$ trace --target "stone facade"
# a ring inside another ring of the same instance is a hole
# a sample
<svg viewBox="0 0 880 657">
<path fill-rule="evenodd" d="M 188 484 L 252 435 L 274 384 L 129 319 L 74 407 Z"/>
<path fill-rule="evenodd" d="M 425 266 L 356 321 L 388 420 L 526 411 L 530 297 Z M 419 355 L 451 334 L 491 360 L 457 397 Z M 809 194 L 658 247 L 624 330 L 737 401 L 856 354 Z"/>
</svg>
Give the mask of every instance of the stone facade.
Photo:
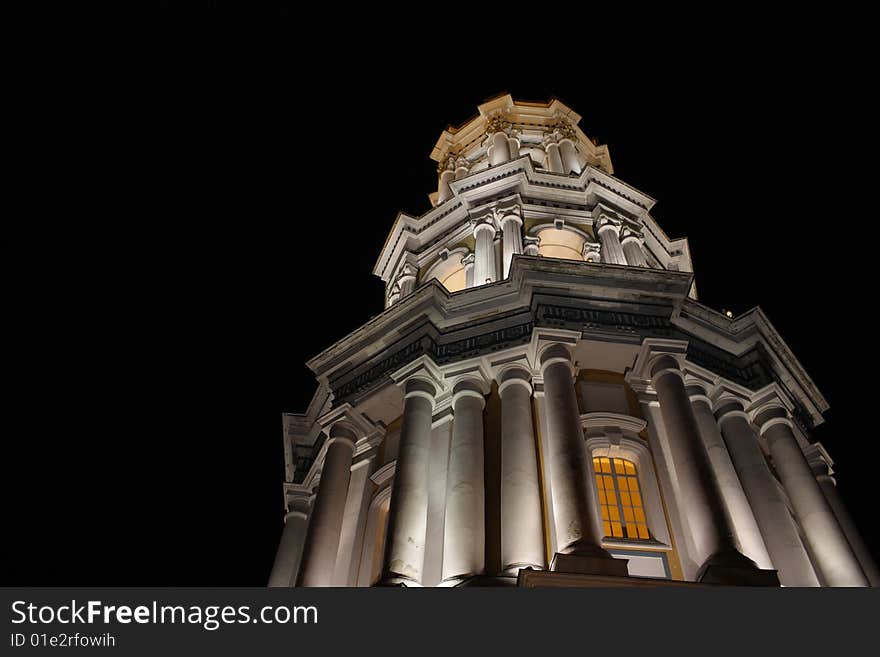
<svg viewBox="0 0 880 657">
<path fill-rule="evenodd" d="M 522 103 L 504 95 L 480 106 L 477 118 L 444 132 L 431 155 L 438 164 L 438 190 L 430 196 L 433 208 L 420 217 L 398 215 L 373 271 L 386 283 L 385 311 L 311 360 L 319 389 L 305 414 L 285 414 L 285 527 L 270 581 L 271 586 L 471 586 L 709 585 L 866 586 L 878 584 L 878 571 L 835 491 L 831 457 L 810 436 L 828 403 L 759 308 L 733 318 L 698 303 L 687 239 L 669 239 L 649 214 L 655 201 L 614 177 L 608 149 L 591 141 L 578 126 L 581 117 L 560 102 Z"/>
</svg>

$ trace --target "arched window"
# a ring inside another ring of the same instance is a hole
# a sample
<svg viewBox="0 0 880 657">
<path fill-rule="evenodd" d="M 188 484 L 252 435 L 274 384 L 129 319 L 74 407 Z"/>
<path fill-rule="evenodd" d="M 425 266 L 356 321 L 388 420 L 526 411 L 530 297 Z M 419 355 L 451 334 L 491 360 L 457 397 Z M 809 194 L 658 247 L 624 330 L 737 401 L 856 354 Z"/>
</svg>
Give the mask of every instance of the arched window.
<svg viewBox="0 0 880 657">
<path fill-rule="evenodd" d="M 593 464 L 597 485 L 601 514 L 605 536 L 638 540 L 650 539 L 636 468 L 633 462 L 621 458 L 593 457 Z"/>
</svg>

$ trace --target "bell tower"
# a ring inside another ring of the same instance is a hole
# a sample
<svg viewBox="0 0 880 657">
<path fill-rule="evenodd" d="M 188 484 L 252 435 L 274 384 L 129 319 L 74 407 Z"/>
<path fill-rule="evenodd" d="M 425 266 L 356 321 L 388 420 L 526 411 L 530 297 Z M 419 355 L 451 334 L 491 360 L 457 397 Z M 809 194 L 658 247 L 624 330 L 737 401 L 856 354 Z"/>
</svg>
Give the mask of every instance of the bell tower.
<svg viewBox="0 0 880 657">
<path fill-rule="evenodd" d="M 385 283 L 385 311 L 309 360 L 318 388 L 306 413 L 285 414 L 285 528 L 270 583 L 279 586 L 664 586 L 668 585 L 865 586 L 878 584 L 878 570 L 837 495 L 828 453 L 811 435 L 829 405 L 760 308 L 733 317 L 699 303 L 687 238 L 669 238 L 651 215 L 655 200 L 615 177 L 608 149 L 581 132 L 581 117 L 561 102 L 525 103 L 505 94 L 480 105 L 476 117 L 442 132 L 430 156 L 439 166 L 430 209 L 420 216 L 398 214 L 372 272 Z"/>
</svg>

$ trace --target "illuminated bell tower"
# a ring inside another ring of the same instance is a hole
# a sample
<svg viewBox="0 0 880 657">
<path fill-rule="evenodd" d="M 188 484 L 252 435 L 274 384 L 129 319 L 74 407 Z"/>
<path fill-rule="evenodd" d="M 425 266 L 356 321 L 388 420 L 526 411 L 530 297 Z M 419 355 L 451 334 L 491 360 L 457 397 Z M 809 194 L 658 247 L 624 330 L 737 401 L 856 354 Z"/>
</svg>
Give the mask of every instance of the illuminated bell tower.
<svg viewBox="0 0 880 657">
<path fill-rule="evenodd" d="M 861 586 L 877 583 L 877 568 L 836 495 L 828 453 L 809 436 L 828 404 L 759 308 L 733 318 L 698 303 L 687 239 L 669 239 L 650 214 L 654 200 L 614 177 L 608 149 L 589 139 L 578 126 L 581 117 L 561 102 L 525 103 L 504 95 L 479 106 L 479 114 L 464 125 L 444 131 L 430 155 L 438 164 L 438 190 L 430 195 L 432 208 L 420 216 L 398 215 L 373 270 L 385 283 L 385 311 L 308 361 L 319 387 L 305 414 L 285 414 L 285 528 L 270 584 L 280 586 L 514 586 L 661 586 L 673 583 L 750 585 Z"/>
</svg>

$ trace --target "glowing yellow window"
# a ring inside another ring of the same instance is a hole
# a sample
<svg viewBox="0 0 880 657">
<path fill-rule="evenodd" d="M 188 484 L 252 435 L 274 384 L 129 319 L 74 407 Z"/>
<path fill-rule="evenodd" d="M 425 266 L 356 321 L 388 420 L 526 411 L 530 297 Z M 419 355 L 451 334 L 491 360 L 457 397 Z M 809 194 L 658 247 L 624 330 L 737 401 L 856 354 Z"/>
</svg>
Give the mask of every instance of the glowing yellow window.
<svg viewBox="0 0 880 657">
<path fill-rule="evenodd" d="M 600 512 L 606 537 L 646 540 L 650 538 L 647 526 L 635 465 L 630 461 L 618 458 L 594 457 L 593 462 L 599 496 Z"/>
</svg>

